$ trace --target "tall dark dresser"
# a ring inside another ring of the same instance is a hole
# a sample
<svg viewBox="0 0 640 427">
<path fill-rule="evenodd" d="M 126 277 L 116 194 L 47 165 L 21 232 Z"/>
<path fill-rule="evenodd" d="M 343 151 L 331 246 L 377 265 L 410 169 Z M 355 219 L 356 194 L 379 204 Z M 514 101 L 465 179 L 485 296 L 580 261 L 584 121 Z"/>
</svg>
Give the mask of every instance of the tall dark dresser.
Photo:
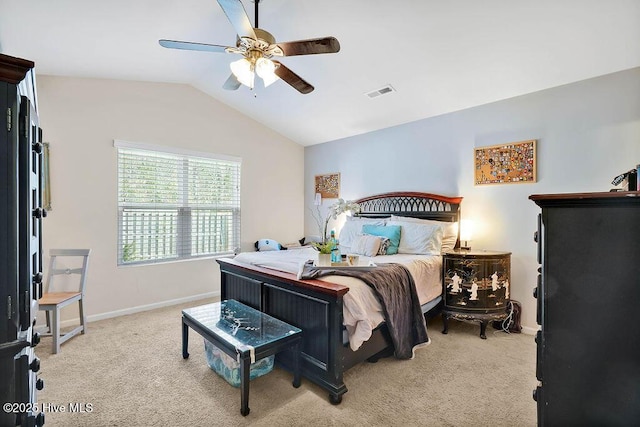
<svg viewBox="0 0 640 427">
<path fill-rule="evenodd" d="M 640 327 L 638 322 L 640 313 L 640 192 L 609 192 L 596 193 L 533 195 L 529 198 L 542 208 L 537 235 L 538 261 L 542 264 L 534 295 L 537 299 L 537 321 L 542 327 L 536 336 L 537 348 L 536 374 L 539 384 L 533 395 L 537 402 L 538 426 L 627 426 L 640 424 Z"/>
<path fill-rule="evenodd" d="M 34 348 L 39 341 L 39 336 L 33 329 L 38 308 L 38 300 L 42 293 L 42 251 L 41 228 L 42 217 L 46 214 L 42 207 L 42 151 L 41 132 L 38 122 L 34 66 L 33 62 L 0 54 L 0 402 L 3 406 L 0 412 L 0 426 L 39 426 L 44 424 L 44 415 L 37 404 L 36 393 L 44 384 L 36 375 L 40 369 L 40 360 L 35 356 Z"/>
</svg>

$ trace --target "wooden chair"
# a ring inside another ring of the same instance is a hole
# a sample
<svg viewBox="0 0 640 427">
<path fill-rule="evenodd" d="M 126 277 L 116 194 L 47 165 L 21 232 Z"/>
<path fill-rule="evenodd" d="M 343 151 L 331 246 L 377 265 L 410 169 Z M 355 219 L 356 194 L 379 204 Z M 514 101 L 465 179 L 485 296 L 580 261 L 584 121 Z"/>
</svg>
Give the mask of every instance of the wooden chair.
<svg viewBox="0 0 640 427">
<path fill-rule="evenodd" d="M 39 299 L 39 310 L 46 310 L 46 323 L 48 331 L 44 335 L 53 337 L 53 347 L 52 351 L 54 355 L 60 351 L 60 345 L 79 333 L 85 334 L 86 330 L 86 319 L 83 307 L 83 302 L 90 249 L 50 249 L 50 262 L 45 285 L 45 291 L 41 299 Z M 60 309 L 74 302 L 78 302 L 80 325 L 68 332 L 62 335 L 60 333 Z M 58 275 L 75 275 L 79 275 L 79 285 L 77 291 L 65 292 L 55 292 L 55 288 L 53 282 L 54 277 Z M 75 262 L 79 263 L 78 257 L 82 257 L 82 266 L 78 268 L 57 268 L 57 262 L 59 258 L 68 258 L 71 263 Z"/>
</svg>

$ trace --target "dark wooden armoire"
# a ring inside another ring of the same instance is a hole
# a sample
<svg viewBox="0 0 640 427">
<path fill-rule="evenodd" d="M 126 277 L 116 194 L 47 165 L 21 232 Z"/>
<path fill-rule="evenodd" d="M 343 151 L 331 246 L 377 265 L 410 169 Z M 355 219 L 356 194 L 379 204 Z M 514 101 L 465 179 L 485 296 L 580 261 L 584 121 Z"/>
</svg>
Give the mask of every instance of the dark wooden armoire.
<svg viewBox="0 0 640 427">
<path fill-rule="evenodd" d="M 0 380 L 0 401 L 3 405 L 0 415 L 0 426 L 40 426 L 44 424 L 44 416 L 37 404 L 36 391 L 43 388 L 43 381 L 37 377 L 41 361 L 35 356 L 34 348 L 39 341 L 39 336 L 34 330 L 39 298 L 42 293 L 42 253 L 41 224 L 46 212 L 42 207 L 42 134 L 38 124 L 37 101 L 34 66 L 33 62 L 0 54 Z"/>
</svg>

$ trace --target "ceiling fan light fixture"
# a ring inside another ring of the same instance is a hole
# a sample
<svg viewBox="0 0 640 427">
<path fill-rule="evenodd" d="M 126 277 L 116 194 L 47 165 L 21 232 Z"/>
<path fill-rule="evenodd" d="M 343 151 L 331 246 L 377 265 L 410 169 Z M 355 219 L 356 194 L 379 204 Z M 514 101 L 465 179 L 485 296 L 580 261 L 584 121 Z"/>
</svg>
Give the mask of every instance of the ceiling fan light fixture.
<svg viewBox="0 0 640 427">
<path fill-rule="evenodd" d="M 264 86 L 267 87 L 279 79 L 279 77 L 275 74 L 276 64 L 269 59 L 262 57 L 256 61 L 255 69 L 258 76 L 262 78 L 264 83 Z"/>
<path fill-rule="evenodd" d="M 310 94 L 315 88 L 285 65 L 276 60 L 271 60 L 272 57 L 308 55 L 334 53 L 340 52 L 340 45 L 337 39 L 333 36 L 276 43 L 275 37 L 269 32 L 259 28 L 258 19 L 258 6 L 261 0 L 251 0 L 255 5 L 255 21 L 252 25 L 241 0 L 218 0 L 219 5 L 235 30 L 237 38 L 235 47 L 203 43 L 163 39 L 159 40 L 160 45 L 166 48 L 186 50 L 237 54 L 244 58 L 230 64 L 232 75 L 228 77 L 223 86 L 227 90 L 237 90 L 242 84 L 254 90 L 256 72 L 263 79 L 265 88 L 280 79 L 302 94 Z"/>
<path fill-rule="evenodd" d="M 255 76 L 253 69 L 253 65 L 250 61 L 245 58 L 240 59 L 240 60 L 230 63 L 230 68 L 232 72 L 241 84 L 253 89 Z"/>
</svg>

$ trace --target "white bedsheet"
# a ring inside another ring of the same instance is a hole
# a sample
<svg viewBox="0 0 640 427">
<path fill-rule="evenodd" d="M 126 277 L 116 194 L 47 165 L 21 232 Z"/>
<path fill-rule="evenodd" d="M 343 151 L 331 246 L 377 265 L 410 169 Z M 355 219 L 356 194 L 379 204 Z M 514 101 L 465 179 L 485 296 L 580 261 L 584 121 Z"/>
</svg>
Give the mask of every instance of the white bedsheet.
<svg viewBox="0 0 640 427">
<path fill-rule="evenodd" d="M 333 275 L 320 278 L 320 280 L 343 285 L 349 287 L 349 291 L 343 296 L 343 320 L 349 336 L 350 348 L 355 351 L 367 340 L 371 337 L 373 331 L 384 319 L 381 305 L 374 291 L 366 284 L 357 278 Z M 371 260 L 376 264 L 393 263 L 403 264 L 409 271 L 414 279 L 421 306 L 442 294 L 441 270 L 442 266 L 442 257 L 438 255 L 419 255 L 399 254 L 379 256 L 370 258 L 361 256 L 361 263 Z M 305 248 L 285 251 L 247 252 L 239 254 L 234 258 L 236 261 L 281 271 L 297 274 L 300 265 L 309 260 L 317 260 L 317 251 L 312 248 Z"/>
</svg>

